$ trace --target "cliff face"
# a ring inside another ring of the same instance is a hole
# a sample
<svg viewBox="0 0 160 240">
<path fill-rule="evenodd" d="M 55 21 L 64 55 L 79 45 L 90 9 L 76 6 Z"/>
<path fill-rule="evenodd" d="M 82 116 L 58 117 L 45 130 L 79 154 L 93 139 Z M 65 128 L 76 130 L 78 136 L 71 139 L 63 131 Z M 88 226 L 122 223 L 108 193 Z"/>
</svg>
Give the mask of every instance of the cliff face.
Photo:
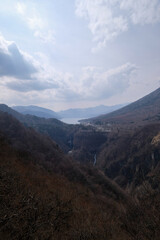
<svg viewBox="0 0 160 240">
<path fill-rule="evenodd" d="M 122 187 L 130 191 L 134 191 L 147 182 L 153 189 L 157 186 L 160 156 L 159 134 L 160 130 L 160 88 L 155 91 L 135 102 L 121 109 L 106 115 L 101 116 L 96 118 L 87 120 L 94 128 L 109 129 L 106 135 L 105 143 L 100 146 L 97 156 L 97 167 L 101 169 L 106 175 L 118 183 Z"/>
<path fill-rule="evenodd" d="M 95 155 L 97 155 L 99 153 L 102 146 L 106 141 L 107 140 L 107 136 L 105 133 L 97 132 L 93 131 L 93 129 L 89 130 L 82 130 L 78 131 L 74 134 L 73 145 L 72 154 L 73 158 L 81 162 L 86 163 L 91 163 L 93 166 Z"/>
<path fill-rule="evenodd" d="M 139 130 L 137 130 L 132 134 L 114 135 L 110 141 L 110 142 L 105 144 L 103 150 L 100 154 L 98 160 L 98 166 L 104 171 L 106 175 L 113 179 L 121 186 L 125 188 L 135 189 L 137 187 L 141 185 L 146 181 L 150 182 L 154 189 L 154 181 L 158 172 L 160 171 L 160 143 L 159 138 L 160 128 L 160 124 L 155 124 L 153 125 L 149 125 L 144 127 Z"/>
</svg>

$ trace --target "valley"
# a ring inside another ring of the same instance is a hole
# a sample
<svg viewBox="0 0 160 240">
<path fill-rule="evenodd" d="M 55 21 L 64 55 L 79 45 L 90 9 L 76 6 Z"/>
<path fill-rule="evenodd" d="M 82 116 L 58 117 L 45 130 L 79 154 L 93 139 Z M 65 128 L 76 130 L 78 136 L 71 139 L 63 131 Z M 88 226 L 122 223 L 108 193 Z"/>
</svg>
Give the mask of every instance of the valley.
<svg viewBox="0 0 160 240">
<path fill-rule="evenodd" d="M 0 212 L 0 238 L 5 239 L 61 239 L 112 240 L 132 240 L 139 239 L 144 240 L 153 239 L 158 240 L 160 231 L 159 225 L 160 219 L 160 177 L 160 123 L 159 119 L 160 109 L 160 88 L 137 102 L 112 113 L 94 119 L 84 120 L 79 124 L 66 124 L 57 119 L 51 118 L 47 119 L 31 115 L 23 115 L 3 104 L 0 105 L 0 173 L 1 183 L 0 187 L 2 208 Z"/>
</svg>

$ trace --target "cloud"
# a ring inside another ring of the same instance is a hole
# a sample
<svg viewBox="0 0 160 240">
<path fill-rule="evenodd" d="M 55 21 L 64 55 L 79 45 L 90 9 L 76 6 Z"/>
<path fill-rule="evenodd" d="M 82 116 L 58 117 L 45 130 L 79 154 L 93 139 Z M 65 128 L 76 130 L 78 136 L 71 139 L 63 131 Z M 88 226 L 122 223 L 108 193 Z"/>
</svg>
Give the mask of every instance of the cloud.
<svg viewBox="0 0 160 240">
<path fill-rule="evenodd" d="M 21 51 L 18 47 L 14 42 L 7 41 L 1 34 L 0 36 L 0 85 L 19 92 L 40 91 L 47 89 L 55 89 L 59 87 L 61 79 L 63 79 L 64 75 L 54 71 L 53 67 L 49 69 L 44 65 L 36 61 L 33 57 L 26 53 Z"/>
<path fill-rule="evenodd" d="M 7 88 L 20 92 L 25 92 L 38 91 L 42 91 L 48 89 L 55 89 L 59 87 L 59 85 L 55 82 L 52 80 L 39 80 L 35 79 L 33 82 L 33 80 L 23 81 L 19 81 L 15 80 L 9 81 L 7 82 L 6 80 L 5 84 L 7 87 Z"/>
<path fill-rule="evenodd" d="M 88 26 L 90 30 L 93 35 L 93 41 L 97 43 L 97 49 L 101 48 L 105 46 L 107 41 L 112 39 L 119 35 L 122 32 L 126 31 L 128 28 L 126 19 L 121 15 L 116 16 L 113 11 L 110 1 L 102 0 L 91 0 L 93 1 L 87 0 L 76 0 L 76 14 L 77 16 L 85 18 L 88 22 Z"/>
<path fill-rule="evenodd" d="M 151 0 L 153 1 L 147 0 L 123 0 L 118 2 L 120 2 L 120 9 L 125 10 L 126 10 L 129 12 L 129 16 L 134 24 L 142 24 L 140 25 L 146 24 L 155 23 L 160 21 L 160 4 L 159 0 Z"/>
<path fill-rule="evenodd" d="M 17 12 L 20 14 L 24 15 L 26 11 L 26 5 L 23 3 L 18 2 L 16 6 Z"/>
<path fill-rule="evenodd" d="M 36 16 L 31 16 L 33 17 L 28 17 L 27 16 L 26 21 L 30 29 L 34 30 L 39 29 L 43 29 L 44 27 L 44 22 L 40 17 Z"/>
<path fill-rule="evenodd" d="M 160 22 L 160 4 L 159 0 L 111 0 L 76 0 L 76 10 L 75 12 L 77 16 L 85 19 L 88 23 L 88 27 L 91 32 L 93 36 L 93 40 L 96 44 L 96 46 L 93 50 L 98 50 L 106 46 L 107 42 L 113 39 L 122 33 L 128 30 L 130 23 L 135 24 L 141 24 L 141 25 L 153 23 Z"/>
<path fill-rule="evenodd" d="M 11 42 L 5 40 L 1 34 L 0 36 L 0 75 L 1 77 L 6 76 L 13 77 L 21 79 L 31 79 L 33 74 L 34 74 L 38 71 L 36 67 L 32 61 L 30 60 L 32 59 L 27 59 L 27 55 L 26 55 L 22 52 L 19 49 L 16 45 L 15 43 Z"/>
<path fill-rule="evenodd" d="M 19 92 L 29 93 L 34 92 L 43 92 L 46 96 L 48 92 L 50 97 L 57 101 L 63 102 L 70 101 L 83 101 L 90 100 L 88 101 L 107 99 L 117 94 L 122 93 L 130 86 L 130 83 L 134 74 L 137 69 L 137 67 L 131 63 L 127 63 L 121 66 L 105 71 L 103 69 L 92 66 L 88 66 L 83 68 L 80 75 L 76 76 L 70 73 L 59 72 L 54 69 L 52 65 L 47 64 L 42 65 L 41 69 L 37 67 L 37 72 L 35 73 L 33 78 L 30 72 L 22 70 L 17 68 L 19 72 L 14 71 L 6 62 L 6 66 L 5 70 L 6 72 L 1 79 L 1 86 L 5 86 L 9 89 Z M 43 55 L 41 57 L 41 61 L 45 63 Z M 17 59 L 16 58 L 12 56 L 13 59 Z M 8 51 L 9 48 L 4 50 Z M 14 43 L 14 47 L 16 46 Z M 39 65 L 41 64 L 39 61 Z"/>
<path fill-rule="evenodd" d="M 29 6 L 23 3 L 19 2 L 18 2 L 16 6 L 16 10 L 18 14 L 19 13 L 23 20 L 27 25 L 33 32 L 34 37 L 38 38 L 41 42 L 46 43 L 55 44 L 55 32 L 49 28 L 48 24 L 46 20 L 47 19 L 42 18 L 39 14 L 35 8 L 29 5 Z"/>
<path fill-rule="evenodd" d="M 74 75 L 68 72 L 62 72 L 55 70 L 53 66 L 47 62 L 45 57 L 43 54 L 39 54 L 39 62 L 36 62 L 34 58 L 28 55 L 20 50 L 15 43 L 7 41 L 0 35 L 0 86 L 11 90 L 20 93 L 30 94 L 35 93 L 39 93 L 38 97 L 39 96 L 44 94 L 44 97 L 56 100 L 54 101 L 66 102 L 75 101 L 73 102 L 82 101 L 90 101 L 107 99 L 117 94 L 122 93 L 129 87 L 132 80 L 133 75 L 137 69 L 135 65 L 128 63 L 112 69 L 106 71 L 101 68 L 98 68 L 94 66 L 87 66 L 83 68 L 79 76 Z"/>
<path fill-rule="evenodd" d="M 57 88 L 53 93 L 51 89 L 47 90 L 52 96 L 57 101 L 64 102 L 68 102 L 75 101 L 73 102 L 84 101 L 96 101 L 108 99 L 118 94 L 122 94 L 125 90 L 129 88 L 138 68 L 133 64 L 127 63 L 118 67 L 105 71 L 101 68 L 99 68 L 92 66 L 88 66 L 83 68 L 79 77 L 72 75 L 68 73 L 64 74 L 59 74 L 58 79 L 59 86 Z"/>
<path fill-rule="evenodd" d="M 39 38 L 42 42 L 46 43 L 50 43 L 55 44 L 56 40 L 55 39 L 55 35 L 53 31 L 49 30 L 46 35 L 46 33 L 40 31 L 36 31 L 34 32 L 34 36 Z"/>
<path fill-rule="evenodd" d="M 100 68 L 90 67 L 85 67 L 83 70 L 83 74 L 81 80 L 81 94 L 82 98 L 86 99 L 95 100 L 107 99 L 117 94 L 122 93 L 127 89 L 130 85 L 131 80 L 137 69 L 136 65 L 129 63 L 127 63 L 123 65 L 116 68 L 111 69 L 107 71 L 102 71 L 104 70 Z"/>
</svg>

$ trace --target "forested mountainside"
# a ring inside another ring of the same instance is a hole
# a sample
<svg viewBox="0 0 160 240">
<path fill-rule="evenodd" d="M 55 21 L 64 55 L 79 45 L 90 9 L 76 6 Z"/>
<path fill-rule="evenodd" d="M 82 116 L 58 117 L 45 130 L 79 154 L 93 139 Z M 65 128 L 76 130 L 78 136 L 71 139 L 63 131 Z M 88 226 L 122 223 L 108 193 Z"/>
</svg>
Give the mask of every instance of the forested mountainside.
<svg viewBox="0 0 160 240">
<path fill-rule="evenodd" d="M 56 143 L 60 145 L 61 148 L 66 152 L 68 152 L 71 148 L 71 141 L 73 137 L 73 134 L 75 130 L 75 128 L 73 125 L 69 125 L 62 122 L 54 118 L 46 119 L 31 115 L 25 115 L 21 114 L 10 108 L 6 105 L 2 104 L 0 104 L 0 110 L 4 112 L 6 112 L 13 116 L 26 126 L 34 128 L 35 130 L 52 138 Z"/>
<path fill-rule="evenodd" d="M 106 185 L 108 180 L 108 185 L 112 184 L 101 172 L 94 168 L 90 166 L 91 167 L 84 166 L 79 164 L 69 157 L 63 153 L 61 149 L 58 147 L 56 143 L 52 141 L 49 137 L 44 136 L 32 129 L 28 128 L 24 126 L 17 120 L 8 114 L 0 111 L 0 130 L 1 136 L 7 138 L 8 142 L 13 148 L 19 152 L 20 156 L 25 157 L 36 164 L 36 163 L 41 165 L 49 171 L 64 175 L 70 180 L 86 184 L 90 181 L 90 176 L 95 175 L 104 181 Z M 106 191 L 108 189 L 103 189 Z"/>
<path fill-rule="evenodd" d="M 41 118 L 36 116 L 28 115 L 24 115 L 17 112 L 10 108 L 6 105 L 2 104 L 0 104 L 0 110 L 1 110 L 8 113 L 18 119 L 23 125 L 27 127 L 31 127 L 40 133 L 45 135 L 49 137 L 56 142 L 65 153 L 72 151 L 75 157 L 78 161 L 93 162 L 93 159 L 96 152 L 98 152 L 101 146 L 105 141 L 106 140 L 106 136 L 107 135 L 102 132 L 96 132 L 94 128 L 92 126 L 76 125 L 67 124 L 53 118 L 49 119 Z"/>
<path fill-rule="evenodd" d="M 34 130 L 26 128 L 19 122 L 7 113 L 0 112 L 0 176 L 1 180 L 0 189 L 1 196 L 0 225 L 0 235 L 1 239 L 80 239 L 105 239 L 109 236 L 116 236 L 120 231 L 122 238 L 126 235 L 125 231 L 120 229 L 121 222 L 116 219 L 121 203 L 125 206 L 132 203 L 129 196 L 115 184 L 112 182 L 96 169 L 81 166 L 65 156 L 53 141 L 37 133 Z M 115 234 L 110 225 L 111 218 L 115 223 Z"/>
<path fill-rule="evenodd" d="M 147 238 L 154 235 L 154 239 L 158 239 L 160 231 L 158 223 L 160 217 L 159 211 L 158 193 L 154 194 L 154 203 L 151 191 L 149 195 L 144 194 L 139 201 L 130 196 L 116 184 L 105 177 L 103 173 L 96 168 L 79 164 L 65 156 L 62 152 L 52 140 L 34 131 L 25 127 L 17 120 L 8 114 L 0 111 L 0 177 L 1 181 L 0 188 L 1 199 L 0 220 L 0 238 L 3 239 L 64 239 L 68 240 L 87 239 L 103 240 L 110 239 L 151 239 Z M 157 137 L 152 141 L 157 143 Z M 152 202 L 152 206 L 148 208 Z"/>
<path fill-rule="evenodd" d="M 160 88 L 143 98 L 119 110 L 107 115 L 101 117 L 98 123 L 103 129 L 107 126 L 110 131 L 107 135 L 107 139 L 104 145 L 102 146 L 97 158 L 97 167 L 101 169 L 107 176 L 114 180 L 122 187 L 132 192 L 138 189 L 140 190 L 142 185 L 147 184 L 147 188 L 159 189 L 159 181 L 160 147 L 159 143 L 160 125 Z"/>
<path fill-rule="evenodd" d="M 114 134 L 108 140 L 103 147 L 103 149 L 99 155 L 97 162 L 98 167 L 104 171 L 106 175 L 113 179 L 121 186 L 131 191 L 138 189 L 145 183 L 155 189 L 155 188 L 160 189 L 159 175 L 160 173 L 160 124 L 152 124 L 143 127 L 137 130 L 133 133 L 119 134 L 120 135 Z"/>
<path fill-rule="evenodd" d="M 159 240 L 160 230 L 160 134 L 160 122 L 158 118 L 150 118 L 143 124 L 140 110 L 140 116 L 136 113 L 137 121 L 133 113 L 133 120 L 130 114 L 130 120 L 135 123 L 130 126 L 127 118 L 122 117 L 128 124 L 121 122 L 113 128 L 114 122 L 110 123 L 83 125 L 67 125 L 55 119 L 46 119 L 28 115 L 24 116 L 12 110 L 5 105 L 0 105 L 0 149 L 0 199 L 2 207 L 0 211 L 0 239 L 39 239 L 94 240 Z M 158 109 L 159 89 L 142 100 L 139 109 L 143 110 L 142 105 L 147 109 L 147 98 L 148 100 L 148 108 Z M 137 108 L 137 102 L 131 106 Z M 59 139 L 58 145 L 54 138 Z M 70 150 L 69 154 L 65 153 Z"/>
</svg>

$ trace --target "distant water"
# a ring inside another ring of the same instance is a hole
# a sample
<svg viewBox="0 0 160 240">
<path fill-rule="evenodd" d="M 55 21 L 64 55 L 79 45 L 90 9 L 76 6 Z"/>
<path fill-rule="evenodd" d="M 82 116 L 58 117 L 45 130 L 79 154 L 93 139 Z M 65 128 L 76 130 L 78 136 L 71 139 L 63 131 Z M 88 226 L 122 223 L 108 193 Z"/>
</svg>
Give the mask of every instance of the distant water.
<svg viewBox="0 0 160 240">
<path fill-rule="evenodd" d="M 78 120 L 83 120 L 80 118 L 64 118 L 60 120 L 63 122 L 69 124 L 79 124 Z"/>
</svg>

